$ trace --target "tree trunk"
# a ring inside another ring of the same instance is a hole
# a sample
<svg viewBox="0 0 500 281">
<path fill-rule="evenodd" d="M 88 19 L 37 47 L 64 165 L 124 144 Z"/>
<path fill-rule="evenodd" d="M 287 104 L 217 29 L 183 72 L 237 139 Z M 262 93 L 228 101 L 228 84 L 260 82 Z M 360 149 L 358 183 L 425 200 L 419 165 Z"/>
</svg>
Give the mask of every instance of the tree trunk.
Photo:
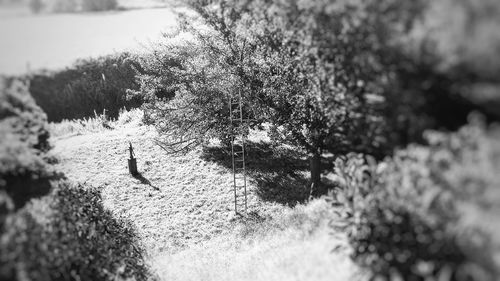
<svg viewBox="0 0 500 281">
<path fill-rule="evenodd" d="M 323 193 L 321 182 L 321 155 L 319 151 L 314 153 L 313 153 L 310 158 L 310 165 L 311 181 L 311 185 L 310 196 L 312 197 L 316 197 L 322 195 Z"/>
</svg>

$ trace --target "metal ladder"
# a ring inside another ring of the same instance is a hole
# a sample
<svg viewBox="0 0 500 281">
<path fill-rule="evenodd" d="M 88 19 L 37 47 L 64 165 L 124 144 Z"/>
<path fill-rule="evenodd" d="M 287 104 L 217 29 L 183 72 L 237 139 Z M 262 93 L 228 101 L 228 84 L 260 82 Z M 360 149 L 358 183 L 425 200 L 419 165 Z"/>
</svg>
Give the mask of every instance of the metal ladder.
<svg viewBox="0 0 500 281">
<path fill-rule="evenodd" d="M 236 214 L 245 215 L 247 212 L 247 192 L 245 158 L 245 143 L 246 133 L 244 123 L 246 121 L 243 117 L 241 90 L 236 94 L 230 95 L 229 100 L 231 135 L 231 145 L 232 161 L 233 179 L 234 201 L 234 210 Z M 234 124 L 238 124 L 238 129 L 237 131 Z"/>
</svg>

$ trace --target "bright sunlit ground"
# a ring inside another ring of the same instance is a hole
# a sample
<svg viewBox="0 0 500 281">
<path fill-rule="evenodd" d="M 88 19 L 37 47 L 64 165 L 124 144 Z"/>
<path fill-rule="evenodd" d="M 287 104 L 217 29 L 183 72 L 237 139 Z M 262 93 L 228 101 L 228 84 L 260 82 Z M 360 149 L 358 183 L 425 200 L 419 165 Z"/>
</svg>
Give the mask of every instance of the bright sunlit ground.
<svg viewBox="0 0 500 281">
<path fill-rule="evenodd" d="M 200 148 L 185 155 L 168 155 L 152 140 L 156 133 L 152 128 L 141 124 L 142 113 L 139 109 L 121 114 L 117 121 L 109 123 L 114 130 L 103 129 L 94 118 L 83 121 L 67 121 L 51 124 L 54 148 L 52 152 L 60 162 L 55 167 L 74 182 L 99 187 L 102 193 L 104 206 L 117 217 L 129 220 L 134 224 L 147 254 L 147 263 L 160 280 L 260 280 L 264 281 L 285 280 L 366 280 L 363 272 L 349 257 L 350 249 L 347 245 L 347 237 L 341 233 L 334 233 L 329 223 L 336 214 L 327 201 L 321 198 L 293 208 L 261 199 L 258 195 L 256 182 L 250 178 L 248 184 L 248 206 L 254 220 L 247 221 L 241 220 L 233 213 L 232 172 L 219 162 L 208 160 Z M 134 144 L 138 167 L 141 177 L 135 178 L 129 175 L 126 165 L 128 140 Z M 265 141 L 264 134 L 256 133 L 250 139 Z"/>
</svg>

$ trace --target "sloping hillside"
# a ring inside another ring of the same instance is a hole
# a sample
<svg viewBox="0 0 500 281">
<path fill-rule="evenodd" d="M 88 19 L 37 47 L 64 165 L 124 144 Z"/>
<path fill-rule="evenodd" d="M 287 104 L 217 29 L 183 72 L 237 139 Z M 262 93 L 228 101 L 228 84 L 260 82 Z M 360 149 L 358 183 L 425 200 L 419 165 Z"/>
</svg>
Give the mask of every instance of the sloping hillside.
<svg viewBox="0 0 500 281">
<path fill-rule="evenodd" d="M 292 208 L 273 202 L 261 200 L 256 191 L 257 187 L 254 182 L 250 183 L 249 207 L 253 219 L 246 221 L 234 215 L 232 209 L 232 173 L 228 168 L 203 156 L 204 151 L 198 150 L 182 156 L 170 156 L 153 142 L 154 130 L 145 126 L 126 124 L 113 129 L 94 133 L 60 136 L 53 139 L 55 146 L 53 152 L 59 160 L 56 168 L 72 181 L 89 184 L 101 188 L 105 205 L 114 215 L 132 220 L 148 252 L 152 267 L 163 280 L 238 280 L 246 279 L 259 280 L 348 280 L 357 271 L 348 257 L 344 238 L 332 236 L 328 223 L 333 214 L 326 201 L 319 200 Z M 129 140 L 134 145 L 140 176 L 135 178 L 128 174 L 127 161 Z M 339 249 L 332 254 L 333 248 Z"/>
</svg>

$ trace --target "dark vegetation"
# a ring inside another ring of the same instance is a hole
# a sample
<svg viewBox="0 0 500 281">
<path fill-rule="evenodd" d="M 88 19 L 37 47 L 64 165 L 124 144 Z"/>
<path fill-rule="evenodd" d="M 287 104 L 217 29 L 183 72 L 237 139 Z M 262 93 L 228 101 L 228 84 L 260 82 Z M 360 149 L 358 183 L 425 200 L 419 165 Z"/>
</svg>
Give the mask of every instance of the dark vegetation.
<svg viewBox="0 0 500 281">
<path fill-rule="evenodd" d="M 2 79 L 0 83 L 0 136 L 0 191 L 1 217 L 7 213 L 21 207 L 32 197 L 39 196 L 47 193 L 50 188 L 48 181 L 55 174 L 48 168 L 46 153 L 49 149 L 47 123 L 46 116 L 30 95 L 25 84 L 20 80 Z"/>
<path fill-rule="evenodd" d="M 500 164 L 499 128 L 487 128 L 482 120 L 475 119 L 470 124 L 451 134 L 430 132 L 426 135 L 430 146 L 414 145 L 396 152 L 394 156 L 378 163 L 371 157 L 358 154 L 352 154 L 337 160 L 336 170 L 341 179 L 341 184 L 334 197 L 336 203 L 344 207 L 341 215 L 347 223 L 339 228 L 348 232 L 350 240 L 355 249 L 352 257 L 362 264 L 370 267 L 378 277 L 402 276 L 406 280 L 428 280 L 433 277 L 439 280 L 496 280 L 499 275 L 498 266 L 493 260 L 494 243 L 491 235 L 486 232 L 483 225 L 475 218 L 477 225 L 463 222 L 468 213 L 460 211 L 471 205 L 483 211 L 495 212 L 498 208 L 499 193 L 498 189 L 499 179 L 495 174 L 495 170 Z"/>
<path fill-rule="evenodd" d="M 141 250 L 134 230 L 128 222 L 114 219 L 110 212 L 103 209 L 99 191 L 94 188 L 79 186 L 71 186 L 63 181 L 64 176 L 55 172 L 50 164 L 57 160 L 47 154 L 50 147 L 46 116 L 30 95 L 25 82 L 14 79 L 2 79 L 0 86 L 0 255 L 0 280 L 124 280 L 132 276 L 137 280 L 147 280 L 150 276 L 145 266 Z"/>
<path fill-rule="evenodd" d="M 55 122 L 65 119 L 75 119 L 95 116 L 106 110 L 106 115 L 112 118 L 116 118 L 121 108 L 129 109 L 139 107 L 142 103 L 142 99 L 136 96 L 130 99 L 127 98 L 127 90 L 137 90 L 139 86 L 135 79 L 136 70 L 140 72 L 140 67 L 137 63 L 135 56 L 126 53 L 92 59 L 80 60 L 71 67 L 61 71 L 53 72 L 45 72 L 33 74 L 29 76 L 30 86 L 29 91 L 37 103 L 46 113 L 49 121 Z"/>
<path fill-rule="evenodd" d="M 132 277 L 136 280 L 148 280 L 149 274 L 143 260 L 143 251 L 138 244 L 138 238 L 133 227 L 129 222 L 115 219 L 109 210 L 104 209 L 99 189 L 82 186 L 73 186 L 61 181 L 54 189 L 50 195 L 39 201 L 35 201 L 15 214 L 9 217 L 2 231 L 0 243 L 0 280 L 127 280 Z"/>
</svg>

